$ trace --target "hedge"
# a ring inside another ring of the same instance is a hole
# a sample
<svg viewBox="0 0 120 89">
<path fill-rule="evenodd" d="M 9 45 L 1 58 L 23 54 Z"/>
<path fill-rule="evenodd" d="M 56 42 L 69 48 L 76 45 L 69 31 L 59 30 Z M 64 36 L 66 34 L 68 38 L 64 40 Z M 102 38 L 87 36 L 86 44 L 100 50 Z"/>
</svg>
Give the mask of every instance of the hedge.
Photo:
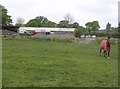
<svg viewBox="0 0 120 89">
<path fill-rule="evenodd" d="M 109 36 L 115 38 L 120 38 L 120 33 L 115 32 L 117 33 L 105 33 L 107 32 L 102 33 L 98 32 L 100 33 L 84 33 L 83 35 L 87 36 L 85 35 L 92 35 L 90 36 L 95 35 L 98 37 L 105 37 Z"/>
</svg>

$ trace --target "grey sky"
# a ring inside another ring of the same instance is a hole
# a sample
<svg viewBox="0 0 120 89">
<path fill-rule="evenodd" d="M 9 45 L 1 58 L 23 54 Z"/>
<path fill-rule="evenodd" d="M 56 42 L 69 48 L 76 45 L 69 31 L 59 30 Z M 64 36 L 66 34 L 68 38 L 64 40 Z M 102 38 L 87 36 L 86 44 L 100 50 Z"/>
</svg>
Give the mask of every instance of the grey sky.
<svg viewBox="0 0 120 89">
<path fill-rule="evenodd" d="M 12 17 L 14 23 L 15 23 L 17 18 L 19 17 L 23 18 L 27 23 L 30 19 L 36 18 L 34 17 L 41 15 L 39 16 L 44 16 L 48 18 L 48 19 L 57 23 L 61 20 L 62 20 L 65 15 L 65 14 L 69 13 L 73 15 L 75 19 L 75 21 L 79 23 L 82 26 L 84 26 L 86 22 L 92 21 L 95 20 L 99 21 L 99 22 L 101 29 L 105 28 L 108 22 L 112 24 L 112 26 L 118 26 L 118 1 L 120 0 L 2 0 L 1 2 L 0 0 L 0 4 L 6 7 L 7 8 L 9 13 Z"/>
</svg>

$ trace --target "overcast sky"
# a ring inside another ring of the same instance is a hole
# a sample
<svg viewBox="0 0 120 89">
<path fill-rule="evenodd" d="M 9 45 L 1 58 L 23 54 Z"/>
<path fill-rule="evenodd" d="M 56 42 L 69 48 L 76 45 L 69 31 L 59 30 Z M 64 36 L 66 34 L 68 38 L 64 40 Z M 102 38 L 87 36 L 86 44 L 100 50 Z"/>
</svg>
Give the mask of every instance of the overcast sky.
<svg viewBox="0 0 120 89">
<path fill-rule="evenodd" d="M 48 18 L 49 20 L 54 22 L 59 23 L 59 21 L 63 20 L 63 17 L 68 13 L 72 14 L 76 22 L 78 22 L 80 26 L 85 26 L 85 23 L 96 20 L 99 21 L 99 22 L 101 29 L 105 28 L 108 22 L 112 24 L 112 26 L 117 27 L 118 25 L 118 1 L 120 0 L 1 0 L 0 3 L 2 5 L 8 10 L 8 14 L 12 16 L 12 19 L 15 24 L 17 18 L 20 17 L 24 19 L 26 24 L 26 22 L 27 22 L 31 19 L 35 18 L 37 16 L 44 16 Z"/>
</svg>

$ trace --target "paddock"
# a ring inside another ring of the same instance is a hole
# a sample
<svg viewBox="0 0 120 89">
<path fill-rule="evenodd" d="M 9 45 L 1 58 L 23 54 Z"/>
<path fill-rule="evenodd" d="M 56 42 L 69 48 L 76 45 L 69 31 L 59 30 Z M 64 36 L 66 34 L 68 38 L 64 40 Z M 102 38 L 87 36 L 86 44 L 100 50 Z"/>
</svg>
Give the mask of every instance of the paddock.
<svg viewBox="0 0 120 89">
<path fill-rule="evenodd" d="M 55 40 L 54 42 L 48 41 L 43 43 L 43 39 L 39 38 L 39 39 L 10 39 L 7 40 L 3 39 L 3 43 L 2 52 L 3 53 L 2 58 L 3 69 L 2 83 L 4 87 L 74 87 L 117 87 L 118 85 L 118 45 L 116 44 L 112 44 L 111 47 L 111 55 L 110 59 L 104 58 L 103 56 L 99 57 L 99 44 L 76 44 L 71 42 L 67 40 Z"/>
</svg>

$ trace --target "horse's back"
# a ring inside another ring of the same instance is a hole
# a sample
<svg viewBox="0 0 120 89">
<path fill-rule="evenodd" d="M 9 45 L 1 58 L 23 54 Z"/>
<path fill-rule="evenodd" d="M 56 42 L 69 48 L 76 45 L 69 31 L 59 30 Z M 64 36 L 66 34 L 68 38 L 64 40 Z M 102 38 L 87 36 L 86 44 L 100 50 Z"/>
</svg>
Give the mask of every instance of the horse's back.
<svg viewBox="0 0 120 89">
<path fill-rule="evenodd" d="M 102 40 L 100 43 L 100 48 L 106 48 L 107 46 L 107 40 Z"/>
</svg>

